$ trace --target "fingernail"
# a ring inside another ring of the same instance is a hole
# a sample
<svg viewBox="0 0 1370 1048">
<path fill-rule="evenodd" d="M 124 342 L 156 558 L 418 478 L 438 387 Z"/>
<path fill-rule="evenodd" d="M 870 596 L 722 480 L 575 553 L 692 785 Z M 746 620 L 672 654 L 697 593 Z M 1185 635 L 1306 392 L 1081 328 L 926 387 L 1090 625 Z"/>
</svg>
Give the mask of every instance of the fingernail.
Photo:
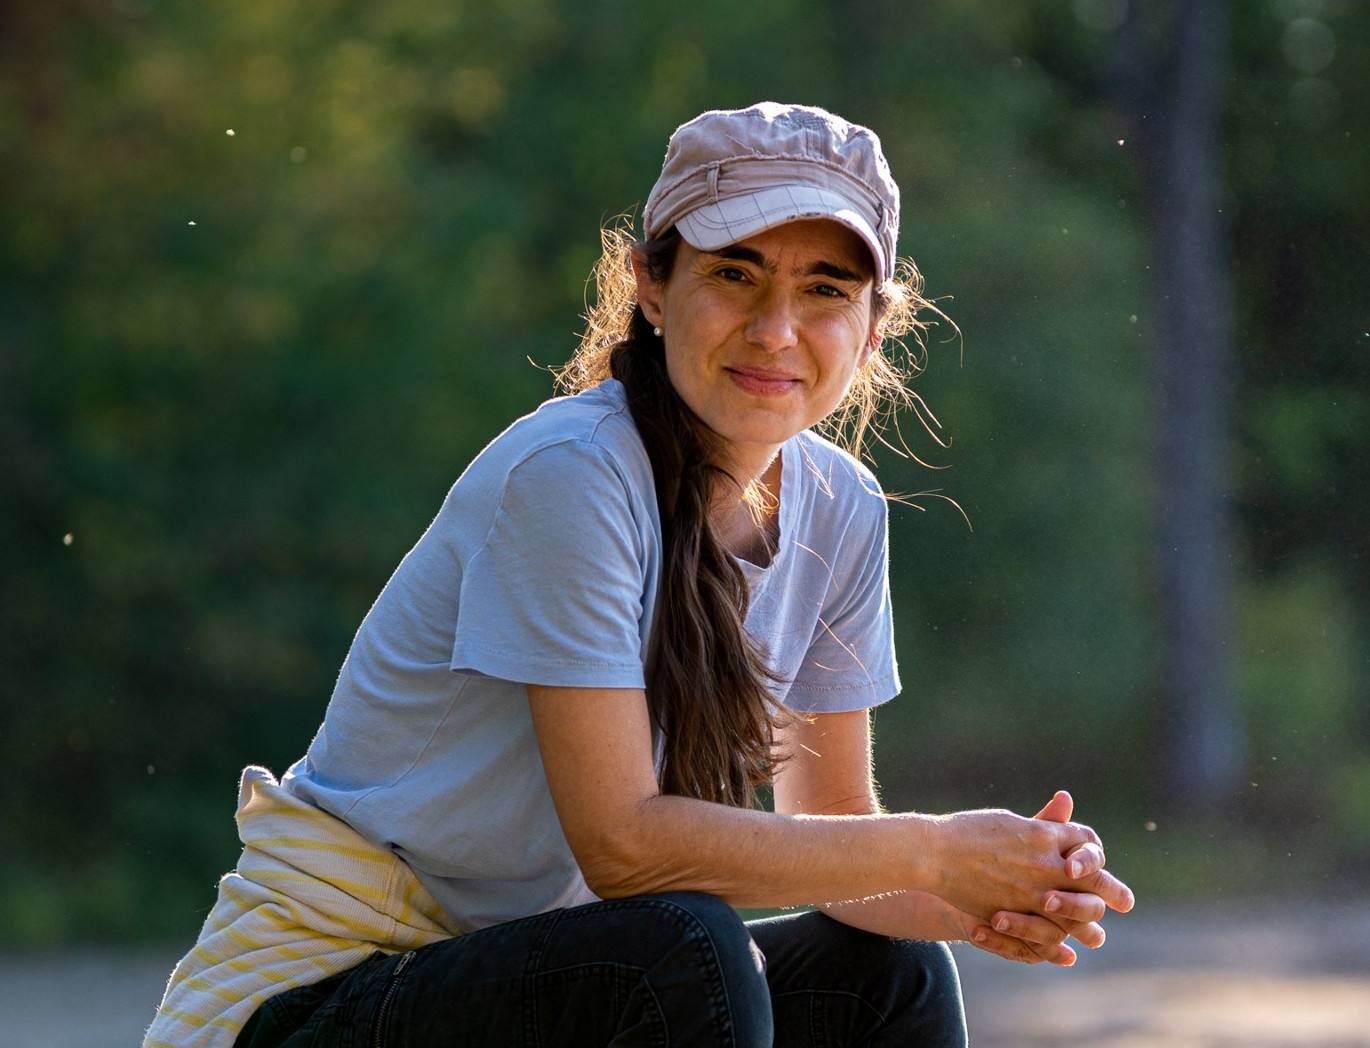
<svg viewBox="0 0 1370 1048">
<path fill-rule="evenodd" d="M 1001 916 L 994 921 L 993 925 L 995 929 L 1001 933 L 1005 933 L 1009 930 L 1010 922 L 1007 917 Z"/>
<path fill-rule="evenodd" d="M 1083 862 L 1077 859 L 1073 859 L 1068 862 L 1067 870 L 1069 878 L 1077 879 L 1083 876 L 1085 868 Z"/>
<path fill-rule="evenodd" d="M 972 938 L 973 942 L 980 944 L 986 943 L 988 939 L 988 934 L 983 928 L 979 928 L 973 933 Z"/>
<path fill-rule="evenodd" d="M 1061 909 L 1061 902 L 1058 896 L 1050 896 L 1046 902 L 1045 907 L 1045 911 L 1053 913 Z"/>
</svg>

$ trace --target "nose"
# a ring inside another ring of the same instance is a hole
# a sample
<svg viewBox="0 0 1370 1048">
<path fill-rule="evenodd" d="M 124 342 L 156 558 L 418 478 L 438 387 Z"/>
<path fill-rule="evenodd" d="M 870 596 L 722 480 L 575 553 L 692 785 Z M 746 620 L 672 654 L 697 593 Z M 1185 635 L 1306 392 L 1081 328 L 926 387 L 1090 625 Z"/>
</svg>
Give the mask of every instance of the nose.
<svg viewBox="0 0 1370 1048">
<path fill-rule="evenodd" d="M 794 346 L 798 340 L 798 319 L 794 304 L 788 295 L 771 291 L 758 296 L 746 327 L 746 336 L 751 343 L 770 352 L 776 352 Z"/>
</svg>

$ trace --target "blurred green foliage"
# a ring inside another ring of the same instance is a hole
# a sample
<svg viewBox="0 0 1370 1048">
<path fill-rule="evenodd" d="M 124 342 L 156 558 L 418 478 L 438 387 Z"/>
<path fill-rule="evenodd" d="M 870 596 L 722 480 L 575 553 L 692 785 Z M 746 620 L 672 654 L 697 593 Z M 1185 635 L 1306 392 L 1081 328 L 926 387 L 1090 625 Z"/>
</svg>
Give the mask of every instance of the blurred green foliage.
<svg viewBox="0 0 1370 1048">
<path fill-rule="evenodd" d="M 1234 5 L 1226 149 L 1243 374 L 1230 494 L 1241 515 L 1236 656 L 1252 752 L 1251 792 L 1225 827 L 1150 827 L 1148 745 L 1155 648 L 1150 569 L 1149 249 L 1133 156 L 1109 92 L 1124 4 L 765 0 L 674 5 L 616 0 L 277 1 L 21 0 L 0 11 L 0 744 L 7 782 L 0 818 L 0 942 L 192 935 L 237 850 L 231 819 L 237 770 L 250 761 L 283 770 L 309 743 L 355 624 L 472 453 L 552 389 L 546 370 L 572 350 L 601 224 L 641 205 L 674 125 L 703 109 L 773 98 L 822 104 L 879 130 L 906 196 L 903 242 L 961 334 L 940 326 L 916 387 L 945 426 L 943 449 L 906 418 L 903 434 L 934 471 L 880 449 L 877 465 L 886 488 L 913 496 L 893 511 L 893 575 L 905 696 L 878 714 L 881 781 L 893 806 L 1033 808 L 1065 784 L 1143 891 L 1265 890 L 1294 874 L 1370 878 L 1369 530 L 1366 264 L 1370 10 L 1357 0 L 1286 0 Z"/>
</svg>

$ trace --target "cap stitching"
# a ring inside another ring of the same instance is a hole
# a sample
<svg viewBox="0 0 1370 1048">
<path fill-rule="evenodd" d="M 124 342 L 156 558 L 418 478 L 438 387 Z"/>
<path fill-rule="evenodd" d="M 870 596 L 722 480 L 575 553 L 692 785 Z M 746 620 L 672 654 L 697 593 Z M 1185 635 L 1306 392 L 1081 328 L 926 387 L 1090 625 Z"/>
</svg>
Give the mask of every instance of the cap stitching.
<svg viewBox="0 0 1370 1048">
<path fill-rule="evenodd" d="M 703 169 L 696 167 L 683 174 L 656 194 L 658 200 L 666 198 L 684 185 L 699 177 L 702 169 L 712 173 L 723 165 L 747 161 L 790 161 L 813 165 L 838 173 L 853 183 L 860 186 L 874 197 L 871 203 L 881 206 L 877 193 L 868 181 L 852 173 L 847 165 L 840 164 L 826 159 L 800 154 L 767 154 L 751 153 L 708 162 Z"/>
</svg>

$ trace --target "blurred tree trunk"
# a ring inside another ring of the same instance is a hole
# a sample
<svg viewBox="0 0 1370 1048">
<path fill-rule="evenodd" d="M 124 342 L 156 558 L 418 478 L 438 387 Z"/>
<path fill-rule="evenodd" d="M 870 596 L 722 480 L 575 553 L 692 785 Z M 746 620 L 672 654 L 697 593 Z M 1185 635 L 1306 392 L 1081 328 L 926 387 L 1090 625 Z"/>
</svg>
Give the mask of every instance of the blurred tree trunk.
<svg viewBox="0 0 1370 1048">
<path fill-rule="evenodd" d="M 1146 0 L 1134 8 L 1139 23 L 1130 37 L 1131 102 L 1152 235 L 1155 540 L 1155 565 L 1160 643 L 1156 742 L 1159 802 L 1173 816 L 1203 816 L 1223 812 L 1239 788 L 1245 756 L 1244 732 L 1232 681 L 1231 623 L 1233 532 L 1229 494 L 1229 445 L 1235 370 L 1229 229 L 1223 212 L 1222 101 L 1226 69 L 1228 27 L 1223 0 Z"/>
</svg>

